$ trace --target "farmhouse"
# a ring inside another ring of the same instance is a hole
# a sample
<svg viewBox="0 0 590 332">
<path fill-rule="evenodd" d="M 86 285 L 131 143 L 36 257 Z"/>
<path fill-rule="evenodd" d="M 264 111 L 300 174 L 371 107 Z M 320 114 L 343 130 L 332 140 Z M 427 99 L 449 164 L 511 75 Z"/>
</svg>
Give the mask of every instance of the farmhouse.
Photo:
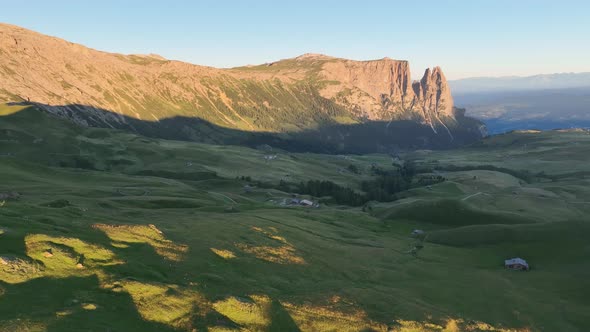
<svg viewBox="0 0 590 332">
<path fill-rule="evenodd" d="M 527 262 L 524 259 L 520 258 L 513 258 L 511 259 L 505 260 L 505 268 L 513 270 L 529 270 L 529 266 Z"/>
<path fill-rule="evenodd" d="M 288 200 L 284 199 L 282 204 L 280 205 L 289 205 L 293 206 L 295 205 L 299 206 L 314 207 L 319 207 L 319 204 L 307 199 L 292 198 Z"/>
<path fill-rule="evenodd" d="M 423 235 L 426 233 L 422 230 L 418 229 L 414 229 L 411 233 L 412 236 L 418 236 Z"/>
<path fill-rule="evenodd" d="M 311 201 L 306 199 L 301 199 L 303 200 L 300 200 L 299 204 L 301 205 L 308 206 L 312 206 L 315 204 Z"/>
<path fill-rule="evenodd" d="M 277 158 L 277 157 L 276 153 L 275 155 L 265 155 L 264 158 L 266 162 L 272 161 L 273 160 Z"/>
</svg>

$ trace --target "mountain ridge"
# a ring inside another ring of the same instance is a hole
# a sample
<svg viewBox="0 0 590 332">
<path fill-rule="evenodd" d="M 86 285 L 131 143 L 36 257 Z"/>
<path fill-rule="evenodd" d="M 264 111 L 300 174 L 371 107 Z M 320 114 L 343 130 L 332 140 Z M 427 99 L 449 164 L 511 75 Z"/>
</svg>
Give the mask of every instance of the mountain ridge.
<svg viewBox="0 0 590 332">
<path fill-rule="evenodd" d="M 308 54 L 261 65 L 221 69 L 165 59 L 152 55 L 125 55 L 99 51 L 55 37 L 51 37 L 12 25 L 0 24 L 0 72 L 5 79 L 0 82 L 0 101 L 31 101 L 50 113 L 69 118 L 82 125 L 93 125 L 118 128 L 127 126 L 126 117 L 157 124 L 162 119 L 178 117 L 196 117 L 218 126 L 246 131 L 283 133 L 298 132 L 335 124 L 359 124 L 368 121 L 393 121 L 408 120 L 432 128 L 432 138 L 445 135 L 447 140 L 454 141 L 453 128 L 462 126 L 458 118 L 463 116 L 455 111 L 449 87 L 440 67 L 426 70 L 421 81 L 412 81 L 408 61 L 385 58 L 378 60 L 356 61 L 315 54 Z M 112 114 L 96 111 L 99 109 L 110 110 Z M 476 137 L 479 128 L 472 128 Z M 74 110 L 67 105 L 78 105 Z"/>
<path fill-rule="evenodd" d="M 573 88 L 590 87 L 590 72 L 561 72 L 563 73 L 540 74 L 525 76 L 476 77 L 472 77 L 449 81 L 450 85 L 457 94 L 508 91 L 522 91 L 537 90 L 560 89 Z"/>
</svg>

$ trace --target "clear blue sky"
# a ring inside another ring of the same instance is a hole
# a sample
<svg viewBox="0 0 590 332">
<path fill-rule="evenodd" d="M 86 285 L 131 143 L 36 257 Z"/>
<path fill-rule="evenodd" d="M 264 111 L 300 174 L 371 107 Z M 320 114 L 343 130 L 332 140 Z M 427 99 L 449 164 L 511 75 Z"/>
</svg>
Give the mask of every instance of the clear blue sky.
<svg viewBox="0 0 590 332">
<path fill-rule="evenodd" d="M 427 66 L 440 65 L 449 78 L 480 76 L 526 75 L 541 73 L 590 71 L 590 1 L 497 0 L 433 1 L 367 1 L 308 1 L 304 0 L 290 1 L 228 1 L 224 0 L 208 1 L 124 1 L 0 0 L 0 21 L 17 25 L 105 51 L 124 53 L 156 53 L 168 58 L 217 67 L 226 67 L 267 62 L 311 52 L 361 60 L 387 57 L 410 60 L 414 77 L 419 77 Z"/>
</svg>

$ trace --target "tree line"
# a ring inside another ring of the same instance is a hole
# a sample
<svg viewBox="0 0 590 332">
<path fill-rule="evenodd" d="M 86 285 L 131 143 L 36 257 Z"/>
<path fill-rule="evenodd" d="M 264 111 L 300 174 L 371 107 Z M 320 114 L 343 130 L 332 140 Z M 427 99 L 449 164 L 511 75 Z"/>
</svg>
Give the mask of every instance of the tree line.
<svg viewBox="0 0 590 332">
<path fill-rule="evenodd" d="M 419 176 L 419 171 L 414 163 L 408 162 L 403 165 L 390 170 L 385 170 L 375 166 L 371 167 L 370 171 L 373 178 L 369 180 L 362 181 L 361 186 L 362 192 L 343 186 L 328 180 L 311 180 L 294 183 L 281 180 L 278 185 L 260 182 L 255 183 L 257 186 L 263 188 L 272 188 L 287 192 L 295 193 L 317 197 L 331 197 L 323 201 L 330 201 L 340 205 L 361 206 L 370 201 L 390 202 L 399 199 L 398 194 L 412 188 L 426 186 L 444 181 L 443 176 Z"/>
<path fill-rule="evenodd" d="M 536 177 L 547 177 L 544 172 L 534 173 L 527 170 L 517 170 L 494 166 L 495 165 L 484 165 L 464 166 L 449 165 L 445 166 L 436 166 L 435 169 L 437 170 L 454 172 L 459 171 L 482 170 L 494 171 L 508 174 L 520 179 L 526 182 L 526 183 L 530 183 L 534 181 Z"/>
</svg>

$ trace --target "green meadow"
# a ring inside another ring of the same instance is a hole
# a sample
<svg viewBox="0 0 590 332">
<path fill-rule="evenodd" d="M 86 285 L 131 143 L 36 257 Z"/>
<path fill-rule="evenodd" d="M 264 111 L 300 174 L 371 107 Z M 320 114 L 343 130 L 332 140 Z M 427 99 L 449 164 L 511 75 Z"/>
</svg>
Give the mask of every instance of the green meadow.
<svg viewBox="0 0 590 332">
<path fill-rule="evenodd" d="M 492 137 L 458 150 L 402 152 L 400 162 L 386 155 L 327 155 L 161 140 L 109 129 L 81 128 L 28 107 L 4 105 L 0 106 L 0 204 L 0 331 L 569 331 L 590 331 L 590 219 L 590 135 L 585 131 L 517 132 Z M 311 200 L 325 202 L 314 208 L 281 204 L 294 193 L 252 185 L 256 182 L 269 183 L 328 180 L 361 193 L 361 182 L 372 179 L 371 166 L 389 169 L 410 159 L 424 169 L 424 175 L 443 175 L 445 182 L 408 189 L 391 202 L 370 202 L 361 207 L 336 205 L 327 198 L 302 196 Z M 504 258 L 523 257 L 532 266 L 528 273 L 504 270 Z M 423 241 L 409 236 L 414 228 L 426 231 Z M 360 174 L 349 171 L 353 164 Z"/>
</svg>

